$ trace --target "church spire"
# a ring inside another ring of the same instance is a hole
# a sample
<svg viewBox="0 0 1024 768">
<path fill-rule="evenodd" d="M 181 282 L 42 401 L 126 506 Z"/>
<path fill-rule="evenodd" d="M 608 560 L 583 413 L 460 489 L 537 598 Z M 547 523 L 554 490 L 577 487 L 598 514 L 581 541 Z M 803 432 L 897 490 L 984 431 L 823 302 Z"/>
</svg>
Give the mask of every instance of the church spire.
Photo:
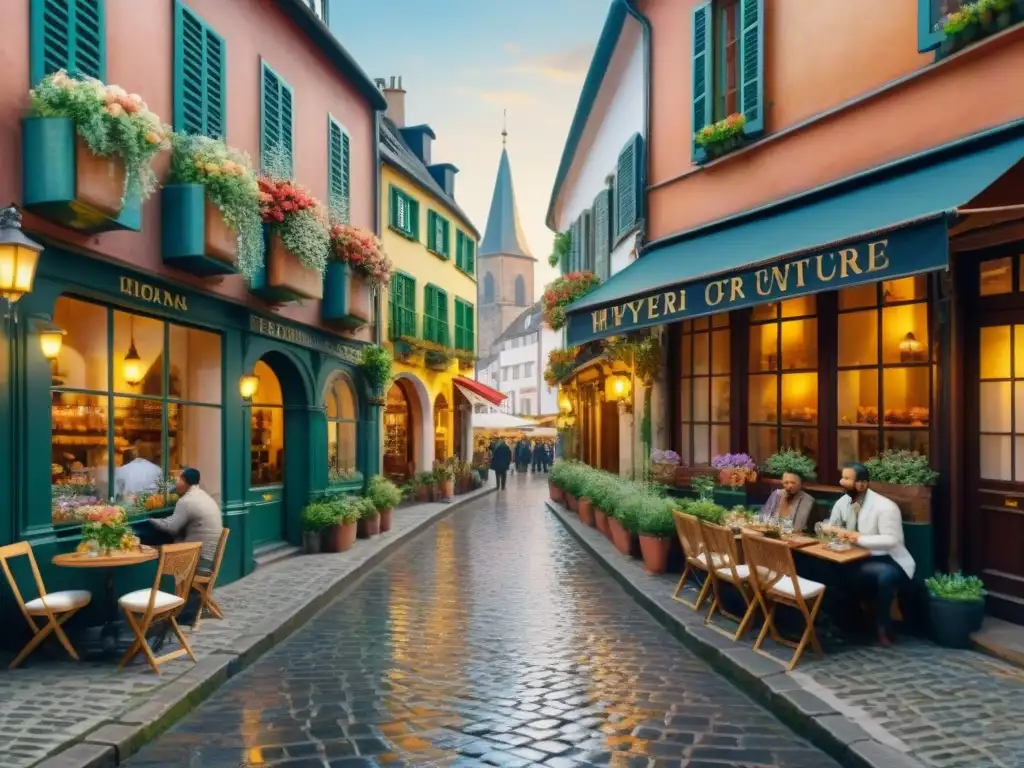
<svg viewBox="0 0 1024 768">
<path fill-rule="evenodd" d="M 503 116 L 502 142 L 503 146 L 496 180 L 484 236 L 477 253 L 481 257 L 503 255 L 523 257 L 533 259 L 520 223 L 507 150 L 507 109 Z"/>
</svg>

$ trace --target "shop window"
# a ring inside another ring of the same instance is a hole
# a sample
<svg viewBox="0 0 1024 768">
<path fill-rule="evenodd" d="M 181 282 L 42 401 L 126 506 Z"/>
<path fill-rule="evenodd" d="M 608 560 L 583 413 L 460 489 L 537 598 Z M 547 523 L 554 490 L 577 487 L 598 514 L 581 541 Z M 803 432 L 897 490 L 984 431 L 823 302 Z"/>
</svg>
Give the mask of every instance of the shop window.
<svg viewBox="0 0 1024 768">
<path fill-rule="evenodd" d="M 779 450 L 793 448 L 816 460 L 818 456 L 818 329 L 816 297 L 809 296 L 756 306 L 752 313 L 749 352 L 749 452 L 758 460 L 762 460 Z"/>
<path fill-rule="evenodd" d="M 932 376 L 929 329 L 927 276 L 917 276 L 839 291 L 837 399 L 839 467 L 851 461 L 863 461 L 885 449 L 905 449 L 928 453 Z"/>
<path fill-rule="evenodd" d="M 284 418 L 282 389 L 277 377 L 269 365 L 261 360 L 254 367 L 254 374 L 259 382 L 257 393 L 254 397 L 250 413 L 250 460 L 251 466 L 250 487 L 259 487 L 283 483 L 284 437 Z"/>
<path fill-rule="evenodd" d="M 357 429 L 357 412 L 354 391 L 350 382 L 344 375 L 338 375 L 333 379 L 326 392 L 324 405 L 327 421 L 329 474 L 331 482 L 342 482 L 360 479 L 356 463 Z"/>
<path fill-rule="evenodd" d="M 730 340 L 729 317 L 726 313 L 714 316 L 685 321 L 682 326 L 681 351 L 681 458 L 684 465 L 706 465 L 714 456 L 730 452 Z"/>
<path fill-rule="evenodd" d="M 984 326 L 980 330 L 979 359 L 979 461 L 980 477 L 987 480 L 1024 482 L 1024 326 L 1020 325 Z"/>
<path fill-rule="evenodd" d="M 56 303 L 53 322 L 67 331 L 59 356 L 52 366 L 51 445 L 53 522 L 78 522 L 80 507 L 113 497 L 134 515 L 172 506 L 173 475 L 184 466 L 195 466 L 202 474 L 204 488 L 217 499 L 221 491 L 222 368 L 221 336 L 63 296 Z"/>
</svg>

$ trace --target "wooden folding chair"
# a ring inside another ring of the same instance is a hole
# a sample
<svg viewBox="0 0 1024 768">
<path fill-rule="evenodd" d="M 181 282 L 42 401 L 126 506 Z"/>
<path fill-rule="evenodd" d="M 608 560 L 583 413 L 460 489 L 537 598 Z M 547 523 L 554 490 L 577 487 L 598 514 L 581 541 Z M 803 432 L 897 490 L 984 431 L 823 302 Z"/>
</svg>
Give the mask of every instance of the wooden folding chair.
<svg viewBox="0 0 1024 768">
<path fill-rule="evenodd" d="M 759 651 L 769 631 L 775 641 L 795 649 L 788 668 L 790 672 L 794 669 L 809 642 L 818 654 L 824 653 L 815 632 L 815 620 L 821 607 L 826 585 L 797 576 L 791 548 L 785 542 L 768 539 L 758 535 L 744 532 L 743 537 L 744 551 L 751 571 L 750 582 L 754 589 L 755 597 L 765 614 L 765 623 L 753 648 Z M 791 606 L 800 611 L 805 621 L 805 629 L 798 643 L 782 638 L 774 624 L 775 610 L 779 604 Z"/>
<path fill-rule="evenodd" d="M 703 540 L 713 563 L 717 561 L 718 565 L 711 570 L 710 574 L 712 583 L 714 599 L 705 620 L 707 625 L 716 611 L 722 615 L 738 622 L 738 627 L 732 639 L 738 640 L 746 630 L 756 606 L 752 588 L 749 583 L 749 566 L 740 562 L 740 557 L 734 534 L 731 528 L 712 524 L 702 520 L 700 526 Z M 745 611 L 742 618 L 724 609 L 719 586 L 723 582 L 730 584 L 736 588 L 745 603 Z"/>
<path fill-rule="evenodd" d="M 698 611 L 711 590 L 711 583 L 707 558 L 698 519 L 695 517 L 676 510 L 672 514 L 678 538 L 683 549 L 685 560 L 685 565 L 683 573 L 672 596 L 673 599 Z M 694 576 L 701 571 L 704 575 L 704 581 L 699 592 L 695 604 L 678 596 L 684 588 L 688 576 Z"/>
<path fill-rule="evenodd" d="M 159 665 L 185 655 L 189 656 L 195 664 L 196 658 L 177 622 L 176 618 L 186 604 L 199 560 L 202 545 L 198 542 L 163 545 L 161 550 L 155 583 L 151 589 L 140 589 L 124 595 L 118 601 L 136 638 L 120 662 L 119 668 L 124 668 L 138 653 L 143 653 L 151 667 L 159 675 Z M 182 648 L 156 658 L 146 639 L 146 635 L 152 624 L 166 621 L 181 643 Z M 165 592 L 160 589 L 164 576 L 174 577 L 174 593 Z"/>
<path fill-rule="evenodd" d="M 0 565 L 15 597 L 19 608 L 32 630 L 33 637 L 10 664 L 9 668 L 14 669 L 52 633 L 75 661 L 79 660 L 79 656 L 61 626 L 91 601 L 91 593 L 84 590 L 70 590 L 47 593 L 30 544 L 26 542 L 20 542 L 0 547 Z M 9 560 L 22 556 L 27 557 L 32 571 L 39 597 L 25 602 L 11 570 Z M 35 619 L 45 617 L 45 624 L 38 626 Z"/>
<path fill-rule="evenodd" d="M 219 539 L 213 564 L 209 575 L 197 573 L 192 583 L 192 590 L 198 594 L 200 601 L 199 608 L 191 628 L 194 633 L 198 629 L 205 610 L 209 611 L 214 618 L 222 620 L 224 618 L 220 607 L 213 597 L 213 592 L 225 552 L 226 544 L 230 531 L 224 528 Z"/>
</svg>

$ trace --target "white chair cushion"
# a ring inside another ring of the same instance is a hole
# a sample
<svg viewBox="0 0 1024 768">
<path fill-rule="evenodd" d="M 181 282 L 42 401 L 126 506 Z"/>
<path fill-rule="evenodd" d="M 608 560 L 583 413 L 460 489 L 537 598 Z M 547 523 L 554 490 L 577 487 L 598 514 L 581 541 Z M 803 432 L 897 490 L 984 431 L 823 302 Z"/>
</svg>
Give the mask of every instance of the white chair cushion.
<svg viewBox="0 0 1024 768">
<path fill-rule="evenodd" d="M 798 576 L 798 583 L 801 595 L 805 599 L 814 597 L 822 592 L 825 588 L 823 584 L 804 578 Z M 773 586 L 772 590 L 791 597 L 795 597 L 795 592 L 793 583 L 791 577 L 783 577 Z"/>
<path fill-rule="evenodd" d="M 49 593 L 45 596 L 45 606 L 43 598 L 39 597 L 27 602 L 26 608 L 30 614 L 45 614 L 47 606 L 53 613 L 61 613 L 87 606 L 91 600 L 91 592 L 83 590 L 68 590 Z"/>
<path fill-rule="evenodd" d="M 745 564 L 739 564 L 735 566 L 735 572 L 737 577 L 742 580 L 748 580 L 750 573 L 749 566 Z M 724 567 L 716 569 L 716 573 L 721 577 L 731 579 L 733 575 L 733 571 L 728 567 Z"/>
<path fill-rule="evenodd" d="M 716 554 L 712 556 L 712 562 L 716 568 L 717 568 L 726 563 L 727 563 L 727 559 Z M 707 552 L 701 552 L 695 559 L 707 566 Z"/>
<path fill-rule="evenodd" d="M 148 609 L 152 589 L 141 589 L 123 595 L 118 601 L 120 606 L 136 613 L 145 613 Z M 175 608 L 183 604 L 184 600 L 171 593 L 157 591 L 154 606 L 154 610 L 158 612 Z"/>
</svg>

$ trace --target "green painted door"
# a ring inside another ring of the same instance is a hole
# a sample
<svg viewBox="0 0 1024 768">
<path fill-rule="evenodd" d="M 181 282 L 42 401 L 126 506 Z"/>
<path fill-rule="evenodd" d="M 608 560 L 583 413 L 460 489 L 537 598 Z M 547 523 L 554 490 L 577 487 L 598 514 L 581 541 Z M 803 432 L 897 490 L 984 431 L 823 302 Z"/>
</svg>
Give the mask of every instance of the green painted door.
<svg viewBox="0 0 1024 768">
<path fill-rule="evenodd" d="M 252 533 L 252 540 L 254 548 L 270 543 L 282 541 L 286 539 L 283 497 L 283 486 L 277 485 L 250 489 L 249 522 Z"/>
</svg>

